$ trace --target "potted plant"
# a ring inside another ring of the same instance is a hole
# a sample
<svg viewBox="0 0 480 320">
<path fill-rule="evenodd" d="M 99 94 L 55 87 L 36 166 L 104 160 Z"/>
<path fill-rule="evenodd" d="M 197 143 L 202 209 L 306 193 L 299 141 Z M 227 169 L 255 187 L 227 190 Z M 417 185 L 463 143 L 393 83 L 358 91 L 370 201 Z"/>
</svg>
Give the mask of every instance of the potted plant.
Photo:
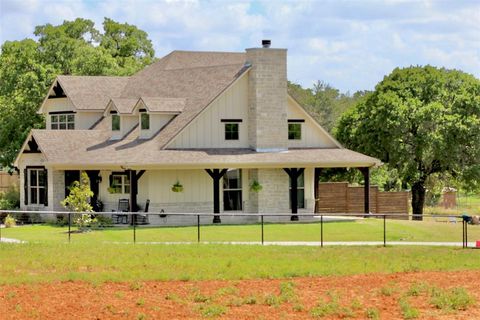
<svg viewBox="0 0 480 320">
<path fill-rule="evenodd" d="M 256 180 L 254 180 L 251 185 L 250 188 L 250 190 L 254 192 L 258 192 L 262 190 L 263 188 L 263 186 Z"/>
<path fill-rule="evenodd" d="M 177 182 L 172 186 L 171 190 L 174 192 L 182 192 L 183 190 L 183 186 L 177 179 Z"/>
</svg>

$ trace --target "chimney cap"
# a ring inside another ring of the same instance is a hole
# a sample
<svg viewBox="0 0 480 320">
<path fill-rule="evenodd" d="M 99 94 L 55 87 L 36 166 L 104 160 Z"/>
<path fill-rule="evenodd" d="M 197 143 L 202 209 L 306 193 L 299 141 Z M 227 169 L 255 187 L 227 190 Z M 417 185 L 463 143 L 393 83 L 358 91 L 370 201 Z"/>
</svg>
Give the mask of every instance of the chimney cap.
<svg viewBox="0 0 480 320">
<path fill-rule="evenodd" d="M 263 40 L 262 41 L 262 47 L 265 48 L 270 48 L 271 44 L 271 40 L 265 39 Z"/>
</svg>

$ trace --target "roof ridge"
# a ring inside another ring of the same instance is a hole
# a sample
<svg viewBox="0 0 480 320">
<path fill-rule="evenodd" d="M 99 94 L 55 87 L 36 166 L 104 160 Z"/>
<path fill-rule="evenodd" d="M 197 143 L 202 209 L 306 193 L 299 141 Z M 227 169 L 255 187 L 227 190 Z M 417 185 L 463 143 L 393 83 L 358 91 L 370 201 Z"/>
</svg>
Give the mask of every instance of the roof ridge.
<svg viewBox="0 0 480 320">
<path fill-rule="evenodd" d="M 182 68 L 175 68 L 165 69 L 159 70 L 162 72 L 174 71 L 181 70 L 191 70 L 198 69 L 217 68 L 231 66 L 235 66 L 246 65 L 243 63 L 234 63 L 230 64 L 215 65 L 203 66 L 194 67 Z M 134 75 L 135 78 L 138 75 Z"/>
</svg>

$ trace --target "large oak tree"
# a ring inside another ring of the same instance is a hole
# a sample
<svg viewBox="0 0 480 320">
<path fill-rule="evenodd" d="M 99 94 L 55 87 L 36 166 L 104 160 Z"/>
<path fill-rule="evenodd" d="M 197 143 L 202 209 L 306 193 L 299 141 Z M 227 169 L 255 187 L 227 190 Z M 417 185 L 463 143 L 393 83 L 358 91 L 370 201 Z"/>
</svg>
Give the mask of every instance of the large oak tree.
<svg viewBox="0 0 480 320">
<path fill-rule="evenodd" d="M 390 167 L 396 169 L 402 181 L 410 186 L 412 191 L 412 209 L 416 219 L 421 219 L 425 197 L 425 183 L 428 177 L 434 174 L 446 173 L 454 177 L 461 177 L 475 181 L 479 178 L 480 156 L 480 81 L 471 75 L 455 70 L 440 69 L 431 66 L 396 69 L 375 87 L 375 91 L 367 96 L 351 110 L 342 116 L 336 132 L 337 138 L 346 146 L 380 159 Z"/>
</svg>

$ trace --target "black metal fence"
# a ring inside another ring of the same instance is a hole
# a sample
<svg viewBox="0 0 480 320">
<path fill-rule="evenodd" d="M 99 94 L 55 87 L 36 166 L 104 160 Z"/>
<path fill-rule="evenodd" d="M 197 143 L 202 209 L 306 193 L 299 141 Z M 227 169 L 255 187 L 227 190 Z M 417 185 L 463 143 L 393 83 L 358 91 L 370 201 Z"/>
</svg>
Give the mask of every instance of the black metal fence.
<svg viewBox="0 0 480 320">
<path fill-rule="evenodd" d="M 201 243 L 201 225 L 213 225 L 214 217 L 257 217 L 260 228 L 260 241 L 262 245 L 265 244 L 265 232 L 264 227 L 266 223 L 265 218 L 278 217 L 286 218 L 286 220 L 278 223 L 287 223 L 297 224 L 305 223 L 305 221 L 297 221 L 298 217 L 318 218 L 320 238 L 320 246 L 324 247 L 324 224 L 327 223 L 326 218 L 333 219 L 340 217 L 374 218 L 383 220 L 383 241 L 380 241 L 385 248 L 387 245 L 387 218 L 394 219 L 398 217 L 405 218 L 405 214 L 310 214 L 260 213 L 256 214 L 244 213 L 222 213 L 218 214 L 206 213 L 176 213 L 154 212 L 143 213 L 135 212 L 78 212 L 56 211 L 32 211 L 10 210 L 0 210 L 0 218 L 10 214 L 18 218 L 20 223 L 25 223 L 25 217 L 30 217 L 34 215 L 36 219 L 27 219 L 31 223 L 41 223 L 46 220 L 41 218 L 44 215 L 51 215 L 67 217 L 68 233 L 67 231 L 68 242 L 71 242 L 72 234 L 72 227 L 75 227 L 73 220 L 74 215 L 110 216 L 115 215 L 128 216 L 129 225 L 132 227 L 132 239 L 133 243 L 137 243 L 138 216 L 147 216 L 176 217 L 180 216 L 187 217 L 196 217 L 197 243 Z M 472 217 L 465 215 L 422 215 L 423 218 L 440 218 L 447 219 L 447 222 L 462 222 L 462 248 L 468 248 L 468 224 L 472 222 Z M 205 224 L 201 224 L 201 217 L 207 217 L 211 218 L 212 223 Z M 0 228 L 0 243 L 2 238 L 2 228 Z M 297 218 L 287 222 L 292 216 L 296 216 Z M 193 224 L 188 225 L 193 227 Z"/>
</svg>

